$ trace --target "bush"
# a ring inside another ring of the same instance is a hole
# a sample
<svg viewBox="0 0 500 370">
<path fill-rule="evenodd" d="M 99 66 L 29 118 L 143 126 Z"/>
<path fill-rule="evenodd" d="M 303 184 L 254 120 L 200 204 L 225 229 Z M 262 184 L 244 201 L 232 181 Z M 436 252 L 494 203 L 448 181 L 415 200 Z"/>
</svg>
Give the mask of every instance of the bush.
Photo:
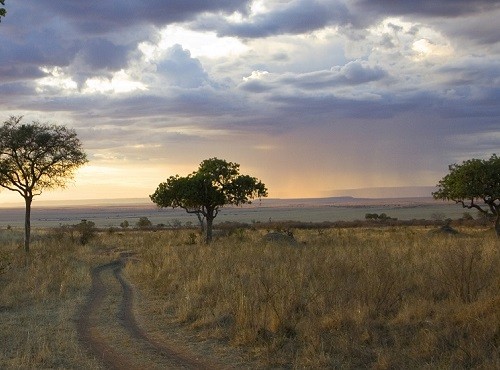
<svg viewBox="0 0 500 370">
<path fill-rule="evenodd" d="M 79 224 L 75 225 L 74 226 L 74 227 L 77 231 L 79 234 L 79 239 L 80 243 L 84 245 L 88 243 L 95 235 L 96 234 L 96 230 L 95 223 L 91 221 L 86 220 L 82 220 Z"/>
<path fill-rule="evenodd" d="M 149 217 L 140 217 L 140 218 L 136 224 L 136 227 L 140 229 L 147 229 L 152 227 L 152 222 L 147 218 Z"/>
</svg>

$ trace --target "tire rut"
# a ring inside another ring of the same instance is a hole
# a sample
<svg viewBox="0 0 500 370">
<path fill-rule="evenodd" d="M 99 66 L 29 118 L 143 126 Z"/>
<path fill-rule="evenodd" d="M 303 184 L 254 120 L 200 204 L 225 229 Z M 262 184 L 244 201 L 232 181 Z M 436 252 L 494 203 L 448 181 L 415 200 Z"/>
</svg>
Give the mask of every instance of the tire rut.
<svg viewBox="0 0 500 370">
<path fill-rule="evenodd" d="M 200 360 L 187 353 L 151 338 L 138 324 L 133 311 L 134 290 L 122 275 L 125 259 L 122 259 L 98 266 L 92 270 L 92 285 L 87 302 L 82 308 L 77 323 L 77 330 L 80 342 L 109 369 L 150 369 L 157 368 L 168 369 L 203 369 L 222 368 L 207 361 Z M 101 321 L 122 328 L 121 341 L 106 339 L 106 328 Z M 117 299 L 117 287 L 121 292 L 120 301 L 113 313 L 105 311 L 115 304 L 106 307 L 105 300 L 112 302 Z M 128 348 L 120 348 L 121 343 L 125 340 Z"/>
</svg>

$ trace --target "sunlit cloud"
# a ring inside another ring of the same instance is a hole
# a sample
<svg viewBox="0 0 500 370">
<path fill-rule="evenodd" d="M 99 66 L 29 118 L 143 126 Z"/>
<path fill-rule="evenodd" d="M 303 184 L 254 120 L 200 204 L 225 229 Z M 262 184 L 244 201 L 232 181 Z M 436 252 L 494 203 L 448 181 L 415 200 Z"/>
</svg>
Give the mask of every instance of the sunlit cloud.
<svg viewBox="0 0 500 370">
<path fill-rule="evenodd" d="M 85 83 L 85 86 L 82 92 L 86 94 L 103 93 L 125 93 L 130 92 L 136 90 L 147 90 L 147 86 L 139 81 L 134 81 L 123 69 L 121 71 L 114 73 L 113 77 L 109 79 L 102 77 L 97 77 L 88 79 Z"/>
<path fill-rule="evenodd" d="M 267 71 L 262 71 L 258 70 L 256 71 L 252 71 L 252 72 L 249 76 L 243 77 L 243 81 L 247 82 L 248 81 L 255 80 L 259 80 L 263 78 L 265 76 L 269 74 L 269 72 Z"/>
<path fill-rule="evenodd" d="M 440 45 L 436 44 L 430 40 L 425 38 L 423 38 L 413 42 L 412 49 L 417 53 L 416 60 L 423 60 L 428 58 L 432 58 L 447 57 L 451 56 L 454 50 L 448 45 Z"/>
<path fill-rule="evenodd" d="M 37 92 L 42 93 L 48 89 L 54 89 L 58 90 L 67 91 L 76 90 L 78 87 L 77 83 L 70 76 L 66 74 L 62 68 L 58 67 L 47 67 L 43 66 L 45 67 L 40 67 L 40 70 L 49 76 L 41 78 L 37 82 Z"/>
<path fill-rule="evenodd" d="M 218 37 L 215 32 L 201 32 L 190 30 L 178 25 L 170 25 L 161 31 L 161 39 L 156 48 L 163 50 L 171 47 L 176 44 L 180 44 L 184 48 L 190 51 L 191 55 L 195 58 L 203 57 L 214 58 L 232 56 L 234 57 L 245 53 L 249 48 L 235 37 Z M 153 51 L 151 48 L 147 54 L 151 55 Z"/>
</svg>

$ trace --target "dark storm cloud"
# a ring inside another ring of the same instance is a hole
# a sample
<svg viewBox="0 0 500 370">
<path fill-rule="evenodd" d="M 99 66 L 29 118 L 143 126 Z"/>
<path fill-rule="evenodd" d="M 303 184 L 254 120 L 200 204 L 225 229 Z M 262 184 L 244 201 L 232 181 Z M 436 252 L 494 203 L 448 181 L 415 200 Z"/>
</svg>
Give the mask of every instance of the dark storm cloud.
<svg viewBox="0 0 500 370">
<path fill-rule="evenodd" d="M 0 84 L 0 93 L 9 96 L 10 100 L 21 97 L 23 99 L 32 95 L 37 94 L 33 85 L 25 82 L 13 82 L 9 83 Z M 17 105 L 10 103 L 11 108 Z"/>
<path fill-rule="evenodd" d="M 495 0 L 403 0 L 357 0 L 354 5 L 360 10 L 366 10 L 383 16 L 394 15 L 424 15 L 428 17 L 453 17 L 473 14 L 499 8 L 500 6 L 499 2 Z"/>
<path fill-rule="evenodd" d="M 39 29 L 35 32 L 25 33 L 25 29 L 19 25 L 5 22 L 7 23 L 2 25 L 2 45 L 0 49 L 0 70 L 5 73 L 0 73 L 0 81 L 4 81 L 8 80 L 16 75 L 21 79 L 30 78 L 36 79 L 44 75 L 38 68 L 42 66 L 65 66 L 69 65 L 78 49 L 76 40 L 69 40 L 62 36 L 59 30 L 51 27 Z M 24 24 L 24 20 L 9 19 L 13 22 L 20 22 Z"/>
<path fill-rule="evenodd" d="M 57 14 L 69 19 L 81 30 L 87 33 L 103 33 L 132 26 L 136 24 L 153 24 L 157 26 L 163 26 L 170 23 L 186 21 L 192 19 L 202 13 L 216 12 L 231 13 L 235 11 L 246 12 L 250 0 L 171 0 L 167 1 L 161 0 L 138 1 L 106 0 L 93 0 L 89 1 L 73 0 L 47 0 L 39 4 Z"/>
<path fill-rule="evenodd" d="M 240 22 L 232 22 L 215 15 L 208 15 L 200 16 L 193 22 L 192 26 L 199 29 L 215 31 L 221 36 L 234 36 L 244 38 L 259 38 L 287 34 L 299 34 L 312 32 L 329 26 L 352 27 L 362 29 L 374 24 L 389 16 L 418 17 L 420 21 L 431 21 L 435 19 L 454 19 L 458 17 L 464 19 L 479 14 L 483 14 L 500 9 L 500 3 L 495 0 L 424 0 L 420 1 L 410 0 L 395 1 L 391 0 L 357 0 L 353 1 L 331 0 L 294 0 L 281 3 L 268 12 L 245 18 Z M 476 30 L 490 28 L 498 22 L 477 22 L 474 27 L 470 27 L 471 34 L 477 33 L 476 38 L 498 39 L 498 32 L 482 32 Z M 450 25 L 449 32 L 460 32 L 460 25 Z"/>
<path fill-rule="evenodd" d="M 27 80 L 41 78 L 48 75 L 36 66 L 31 64 L 22 64 L 20 63 L 16 65 L 0 65 L 0 82 L 6 81 L 10 81 Z"/>
<path fill-rule="evenodd" d="M 357 28 L 364 28 L 374 24 L 390 16 L 395 16 L 432 25 L 449 36 L 459 36 L 466 42 L 474 40 L 480 43 L 497 43 L 500 39 L 497 25 L 498 13 L 500 9 L 500 2 L 496 0 L 423 0 L 419 1 L 409 0 L 394 1 L 390 0 L 358 0 L 353 2 L 350 8 L 351 17 L 350 22 Z"/>
<path fill-rule="evenodd" d="M 20 76 L 37 78 L 41 76 L 33 70 L 41 66 L 51 66 L 66 67 L 78 59 L 79 79 L 83 80 L 97 70 L 119 70 L 127 65 L 131 51 L 136 49 L 138 43 L 148 39 L 153 31 L 152 25 L 160 27 L 171 23 L 192 19 L 201 13 L 214 12 L 230 13 L 235 11 L 246 12 L 249 0 L 221 0 L 209 1 L 181 0 L 167 1 L 157 0 L 149 1 L 93 0 L 89 1 L 73 0 L 48 0 L 44 1 L 28 0 L 10 4 L 8 21 L 2 22 L 2 48 L 0 48 L 0 66 L 16 66 L 18 70 L 9 70 L 8 74 L 0 75 L 0 81 L 5 80 L 16 71 Z M 118 38 L 123 41 L 117 43 Z"/>
<path fill-rule="evenodd" d="M 127 64 L 127 55 L 131 48 L 123 45 L 117 45 L 107 39 L 97 38 L 84 42 L 83 46 L 79 53 L 85 63 L 92 69 L 101 69 L 118 70 L 125 67 Z"/>
<path fill-rule="evenodd" d="M 472 43 L 476 43 L 488 45 L 494 44 L 500 42 L 500 33 L 498 30 L 498 19 L 500 12 L 500 8 L 496 11 L 486 12 L 480 16 L 461 19 L 458 26 L 457 23 L 454 19 L 447 20 L 446 22 L 440 22 L 439 27 L 449 36 L 460 40 L 460 45 L 466 45 Z"/>
<path fill-rule="evenodd" d="M 305 33 L 320 29 L 333 24 L 343 24 L 348 17 L 348 11 L 344 4 L 330 1 L 320 0 L 295 0 L 280 6 L 268 13 L 260 14 L 240 23 L 231 23 L 214 16 L 201 17 L 195 24 L 199 29 L 216 30 L 220 36 L 236 36 L 244 38 L 258 38 L 283 34 L 298 34 Z"/>
</svg>

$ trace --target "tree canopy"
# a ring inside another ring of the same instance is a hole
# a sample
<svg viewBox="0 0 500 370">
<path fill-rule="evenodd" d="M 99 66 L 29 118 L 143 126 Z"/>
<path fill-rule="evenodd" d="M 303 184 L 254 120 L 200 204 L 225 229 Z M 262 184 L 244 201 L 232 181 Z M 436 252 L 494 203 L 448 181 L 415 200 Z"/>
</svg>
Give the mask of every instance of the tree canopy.
<svg viewBox="0 0 500 370">
<path fill-rule="evenodd" d="M 63 126 L 44 124 L 37 121 L 27 124 L 23 124 L 21 115 L 17 117 L 11 116 L 0 129 L 0 186 L 19 193 L 25 200 L 26 207 L 25 224 L 25 251 L 29 253 L 30 225 L 30 214 L 33 197 L 41 194 L 44 189 L 48 189 L 65 186 L 66 180 L 72 177 L 76 169 L 87 162 L 86 154 L 82 151 L 82 146 L 74 130 L 69 129 Z"/>
<path fill-rule="evenodd" d="M 216 158 L 212 158 L 202 161 L 198 170 L 185 177 L 172 176 L 158 186 L 154 194 L 150 195 L 151 200 L 160 207 L 180 208 L 197 215 L 203 230 L 203 220 L 206 219 L 207 226 L 206 231 L 206 239 L 207 243 L 211 241 L 213 219 L 218 215 L 220 208 L 226 205 L 240 205 L 248 203 L 253 199 L 267 196 L 267 189 L 261 181 L 248 175 L 239 175 L 239 164 Z"/>
<path fill-rule="evenodd" d="M 5 17 L 6 13 L 6 9 L 4 7 L 0 7 L 0 21 L 1 23 L 1 18 L 4 17 Z M 5 0 L 0 0 L 0 3 L 2 6 L 5 5 Z"/>
<path fill-rule="evenodd" d="M 449 166 L 449 172 L 438 184 L 438 190 L 433 193 L 434 198 L 454 201 L 465 208 L 472 209 L 476 209 L 482 213 L 495 216 L 495 229 L 497 234 L 500 238 L 500 159 L 495 153 L 488 159 L 472 159 L 464 161 L 462 164 L 453 164 Z"/>
</svg>

